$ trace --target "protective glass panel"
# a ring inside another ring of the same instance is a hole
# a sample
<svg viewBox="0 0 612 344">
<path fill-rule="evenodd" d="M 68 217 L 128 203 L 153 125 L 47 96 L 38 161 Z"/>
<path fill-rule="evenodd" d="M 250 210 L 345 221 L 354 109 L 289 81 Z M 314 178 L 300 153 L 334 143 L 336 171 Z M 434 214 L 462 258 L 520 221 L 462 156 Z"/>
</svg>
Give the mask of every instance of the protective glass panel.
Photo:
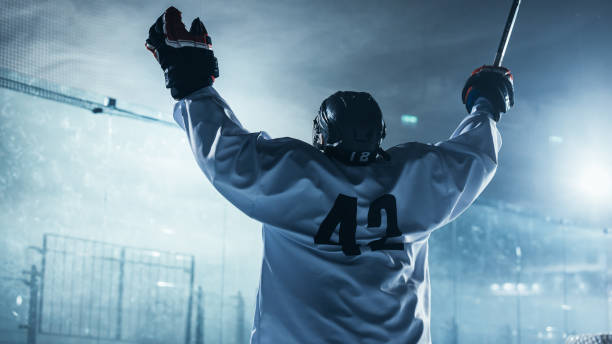
<svg viewBox="0 0 612 344">
<path fill-rule="evenodd" d="M 186 314 L 190 293 L 194 303 L 192 319 L 196 317 L 197 286 L 202 286 L 203 332 L 205 341 L 211 342 L 239 336 L 236 329 L 241 328 L 240 336 L 248 338 L 249 324 L 253 313 L 261 252 L 259 225 L 232 208 L 208 183 L 195 163 L 184 134 L 177 127 L 93 114 L 80 108 L 1 89 L 0 135 L 3 139 L 0 148 L 0 226 L 2 233 L 0 256 L 2 274 L 2 301 L 11 313 L 3 313 L 1 328 L 17 339 L 25 335 L 17 327 L 28 320 L 29 289 L 19 280 L 23 270 L 34 264 L 40 272 L 42 256 L 46 257 L 46 271 L 40 327 L 41 335 L 62 335 L 67 337 L 119 338 L 129 340 L 159 338 L 185 338 L 187 327 Z M 125 248 L 122 319 L 117 318 L 121 248 Z M 101 244 L 78 240 L 49 240 L 46 255 L 41 255 L 44 233 L 95 240 Z M 182 253 L 193 255 L 195 262 L 194 291 L 190 289 L 189 275 L 190 261 Z M 145 324 L 155 323 L 155 331 L 145 331 Z M 146 315 L 158 314 L 161 318 L 145 320 Z M 192 339 L 195 328 L 195 319 L 191 325 Z"/>
<path fill-rule="evenodd" d="M 480 203 L 471 208 L 455 222 L 433 234 L 430 243 L 430 263 L 432 287 L 432 333 L 434 342 L 455 343 L 563 343 L 570 334 L 607 332 L 610 327 L 610 313 L 612 306 L 610 282 L 612 257 L 612 239 L 607 229 L 571 224 L 566 221 L 544 218 L 524 212 L 516 212 L 500 206 L 490 206 Z"/>
<path fill-rule="evenodd" d="M 243 343 L 248 341 L 261 263 L 261 226 L 243 215 L 215 192 L 196 165 L 184 135 L 169 118 L 172 105 L 157 63 L 122 65 L 131 57 L 146 54 L 143 45 L 148 26 L 136 29 L 143 35 L 121 35 L 123 26 L 139 26 L 143 19 L 133 20 L 134 15 L 153 20 L 161 13 L 162 4 L 142 6 L 123 1 L 33 0 L 4 0 L 0 8 L 0 269 L 0 342 L 25 342 L 27 329 L 18 327 L 35 321 L 39 341 L 49 343 L 120 342 Z M 430 239 L 431 320 L 433 343 L 563 343 L 569 334 L 612 332 L 612 235 L 604 228 L 550 218 L 480 201 L 454 222 L 434 233 Z M 401 119 L 406 127 L 433 126 L 437 136 L 448 134 L 441 117 L 423 98 L 447 103 L 448 75 L 431 75 L 440 65 L 406 77 L 406 56 L 411 56 L 417 65 L 431 63 L 422 50 L 431 49 L 435 55 L 449 55 L 447 45 L 453 38 L 433 21 L 419 28 L 409 44 L 397 44 L 397 33 L 440 9 L 436 3 L 407 14 L 404 7 L 391 3 L 384 9 L 373 1 L 356 17 L 371 18 L 388 11 L 399 13 L 380 31 L 394 38 L 392 44 L 374 46 L 385 54 L 400 45 L 402 54 L 383 61 L 404 65 L 399 71 L 351 80 L 358 70 L 372 69 L 367 39 L 346 29 L 345 41 L 359 41 L 359 54 L 349 56 L 358 64 L 335 63 L 330 69 L 328 56 L 291 60 L 286 68 L 275 58 L 254 69 L 232 53 L 241 46 L 253 45 L 254 35 L 219 32 L 219 36 L 236 34 L 224 58 L 235 71 L 224 75 L 238 104 L 249 104 L 245 120 L 259 126 L 261 115 L 280 114 L 266 123 L 283 134 L 307 135 L 311 116 L 322 90 L 338 86 L 337 79 L 325 84 L 311 65 L 319 62 L 345 86 L 381 87 L 381 98 L 401 97 L 400 105 L 387 101 L 392 110 L 403 114 L 406 96 L 420 101 L 413 108 L 420 111 L 421 118 L 406 113 Z M 586 139 L 573 129 L 579 122 L 605 148 L 608 102 L 606 64 L 608 54 L 587 54 L 608 35 L 601 29 L 595 39 L 570 46 L 578 55 L 569 58 L 584 61 L 574 73 L 563 73 L 577 91 L 591 84 L 588 92 L 574 99 L 545 98 L 557 115 L 539 119 L 540 126 L 559 130 L 558 123 L 573 128 L 564 140 Z M 234 24 L 243 20 L 243 14 L 258 10 L 261 16 L 245 25 L 258 24 L 274 8 L 291 20 L 320 12 L 310 1 L 303 9 L 291 4 L 231 4 L 238 12 L 227 11 L 225 2 L 182 1 L 179 7 L 191 16 L 202 15 L 209 5 L 228 16 L 209 20 Z M 532 157 L 529 173 L 545 175 L 531 192 L 542 193 L 556 185 L 548 176 L 556 169 L 568 174 L 567 185 L 581 178 L 565 166 L 554 166 L 555 156 L 583 154 L 582 146 L 569 154 L 561 136 L 548 136 L 551 146 L 546 149 L 534 134 L 528 138 L 530 147 L 541 147 Z M 316 25 L 286 36 L 275 56 L 284 58 L 289 46 L 300 54 L 310 50 L 326 29 Z M 510 142 L 521 141 L 524 121 L 504 123 Z M 558 74 L 560 63 L 548 63 L 557 50 L 549 49 L 543 74 Z M 295 78 L 272 83 L 269 71 L 286 74 L 298 69 Z M 322 45 L 326 53 L 351 47 L 328 42 Z M 440 34 L 444 42 L 427 42 L 424 30 Z M 533 80 L 524 89 L 539 94 L 542 87 Z M 329 12 L 335 15 L 348 8 L 336 1 Z M 257 41 L 261 53 L 277 38 Z M 559 33 L 555 28 L 547 42 L 558 46 Z M 449 21 L 467 18 L 449 12 L 442 17 Z M 585 203 L 567 211 L 574 214 L 592 206 Z M 402 130 L 390 131 L 398 139 L 405 140 Z M 429 137 L 422 129 L 409 138 Z M 268 95 L 268 99 L 252 94 L 255 88 Z M 588 24 L 603 28 L 606 18 Z M 455 45 L 454 52 L 466 50 L 464 45 Z M 302 86 L 298 97 L 293 85 Z M 267 29 L 280 31 L 277 23 Z"/>
</svg>

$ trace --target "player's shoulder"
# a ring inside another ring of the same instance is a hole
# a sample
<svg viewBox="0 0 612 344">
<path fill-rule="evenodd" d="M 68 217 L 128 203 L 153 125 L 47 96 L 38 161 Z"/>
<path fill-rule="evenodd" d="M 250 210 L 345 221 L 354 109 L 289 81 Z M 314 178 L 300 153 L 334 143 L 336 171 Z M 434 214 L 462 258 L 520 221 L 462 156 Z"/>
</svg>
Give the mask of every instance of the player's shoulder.
<svg viewBox="0 0 612 344">
<path fill-rule="evenodd" d="M 387 150 L 387 152 L 391 157 L 392 162 L 394 159 L 399 160 L 407 161 L 421 159 L 428 155 L 434 155 L 438 153 L 440 149 L 439 147 L 432 144 L 423 143 L 419 142 L 409 142 L 397 145 Z"/>
<path fill-rule="evenodd" d="M 321 152 L 311 145 L 301 140 L 295 138 L 289 137 L 272 138 L 265 132 L 258 132 L 258 144 L 262 147 L 269 149 L 273 149 L 279 152 L 285 152 L 290 153 L 296 155 L 313 155 L 322 154 Z"/>
<path fill-rule="evenodd" d="M 321 166 L 325 166 L 325 168 L 333 168 L 334 166 L 329 157 L 328 157 L 322 152 L 310 144 L 298 139 L 289 137 L 271 138 L 264 132 L 260 132 L 257 139 L 258 150 L 265 153 L 268 156 L 275 157 L 276 160 L 282 160 L 288 163 L 296 163 L 300 165 L 313 164 Z"/>
</svg>

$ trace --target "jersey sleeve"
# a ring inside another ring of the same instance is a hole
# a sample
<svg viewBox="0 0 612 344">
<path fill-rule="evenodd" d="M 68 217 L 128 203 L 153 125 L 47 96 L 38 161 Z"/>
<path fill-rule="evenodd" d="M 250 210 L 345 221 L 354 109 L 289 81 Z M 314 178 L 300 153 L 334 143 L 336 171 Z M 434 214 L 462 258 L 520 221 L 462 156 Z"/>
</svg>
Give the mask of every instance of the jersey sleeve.
<svg viewBox="0 0 612 344">
<path fill-rule="evenodd" d="M 414 222 L 414 227 L 426 230 L 434 230 L 453 220 L 463 212 L 475 201 L 492 179 L 497 169 L 498 155 L 501 145 L 501 136 L 493 119 L 491 103 L 484 98 L 478 98 L 471 113 L 462 121 L 449 139 L 433 145 L 415 143 L 398 146 L 388 151 L 406 160 L 404 177 L 411 180 L 411 185 L 402 184 L 405 202 L 410 210 L 408 215 Z"/>
<path fill-rule="evenodd" d="M 449 176 L 450 205 L 449 214 L 446 222 L 450 221 L 458 216 L 470 206 L 494 177 L 498 163 L 498 154 L 502 144 L 501 136 L 493 119 L 491 102 L 484 98 L 478 98 L 471 114 L 464 119 L 448 140 L 435 144 L 440 150 L 441 164 L 443 169 Z"/>
<path fill-rule="evenodd" d="M 296 201 L 304 198 L 306 193 L 309 198 L 317 198 L 317 176 L 324 176 L 333 167 L 322 158 L 322 154 L 316 154 L 313 147 L 302 141 L 290 138 L 271 139 L 265 132 L 250 132 L 243 127 L 225 101 L 213 87 L 205 87 L 175 104 L 174 118 L 178 125 L 186 131 L 189 143 L 199 166 L 214 187 L 228 200 L 248 216 L 262 222 L 277 226 L 295 225 L 292 221 L 298 218 L 308 218 L 308 215 L 296 214 L 301 208 L 295 206 Z"/>
</svg>

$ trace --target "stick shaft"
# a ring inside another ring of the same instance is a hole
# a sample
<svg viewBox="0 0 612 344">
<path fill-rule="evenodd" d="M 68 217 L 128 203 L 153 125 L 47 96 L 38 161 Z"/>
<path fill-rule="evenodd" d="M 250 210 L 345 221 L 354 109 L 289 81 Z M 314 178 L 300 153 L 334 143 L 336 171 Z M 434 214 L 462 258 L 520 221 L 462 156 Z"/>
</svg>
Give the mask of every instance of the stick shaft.
<svg viewBox="0 0 612 344">
<path fill-rule="evenodd" d="M 514 0 L 507 19 L 504 30 L 497 52 L 494 62 L 494 66 L 501 66 L 503 61 L 504 56 L 507 48 L 510 37 L 512 33 L 515 22 L 521 1 L 522 0 Z"/>
</svg>

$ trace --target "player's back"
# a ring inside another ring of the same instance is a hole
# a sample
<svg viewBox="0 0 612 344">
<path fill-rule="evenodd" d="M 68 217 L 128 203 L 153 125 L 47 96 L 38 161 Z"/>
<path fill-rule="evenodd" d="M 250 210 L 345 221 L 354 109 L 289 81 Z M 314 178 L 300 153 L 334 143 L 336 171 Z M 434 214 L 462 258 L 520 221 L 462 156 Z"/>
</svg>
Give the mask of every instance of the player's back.
<svg viewBox="0 0 612 344">
<path fill-rule="evenodd" d="M 388 149 L 389 160 L 380 159 L 366 166 L 345 165 L 301 141 L 289 138 L 271 139 L 264 133 L 250 133 L 243 128 L 225 103 L 210 86 L 176 105 L 174 118 L 186 130 L 197 161 L 215 188 L 246 214 L 263 223 L 264 253 L 254 326 L 251 341 L 255 343 L 429 343 L 429 282 L 427 264 L 427 240 L 431 232 L 456 217 L 472 203 L 491 179 L 495 171 L 501 139 L 495 125 L 486 109 L 475 111 L 463 121 L 449 140 L 433 145 L 409 143 Z"/>
<path fill-rule="evenodd" d="M 429 282 L 427 262 L 427 240 L 431 230 L 440 224 L 450 213 L 443 194 L 450 189 L 435 146 L 411 143 L 389 149 L 390 160 L 378 160 L 367 166 L 351 166 L 324 156 L 333 166 L 304 162 L 303 169 L 314 169 L 308 174 L 321 177 L 301 181 L 305 185 L 282 189 L 295 191 L 295 202 L 271 209 L 280 223 L 285 216 L 291 218 L 292 227 L 282 228 L 267 224 L 263 226 L 264 254 L 253 336 L 253 343 L 344 343 L 348 342 L 371 343 L 406 343 L 429 342 Z"/>
<path fill-rule="evenodd" d="M 390 161 L 380 161 L 367 166 L 348 166 L 338 162 L 337 175 L 333 179 L 319 180 L 320 184 L 298 189 L 293 207 L 309 208 L 303 219 L 295 219 L 295 228 L 281 228 L 263 224 L 264 251 L 260 286 L 252 342 L 257 343 L 405 343 L 428 342 L 429 312 L 429 282 L 427 266 L 427 239 L 429 235 L 425 224 L 418 224 L 424 213 L 431 210 L 419 207 L 418 194 L 427 193 L 431 183 L 414 183 L 425 178 L 418 178 L 418 160 L 410 162 L 392 152 Z M 294 216 L 294 213 L 283 211 L 276 216 Z M 412 180 L 408 169 L 413 169 Z"/>
</svg>

